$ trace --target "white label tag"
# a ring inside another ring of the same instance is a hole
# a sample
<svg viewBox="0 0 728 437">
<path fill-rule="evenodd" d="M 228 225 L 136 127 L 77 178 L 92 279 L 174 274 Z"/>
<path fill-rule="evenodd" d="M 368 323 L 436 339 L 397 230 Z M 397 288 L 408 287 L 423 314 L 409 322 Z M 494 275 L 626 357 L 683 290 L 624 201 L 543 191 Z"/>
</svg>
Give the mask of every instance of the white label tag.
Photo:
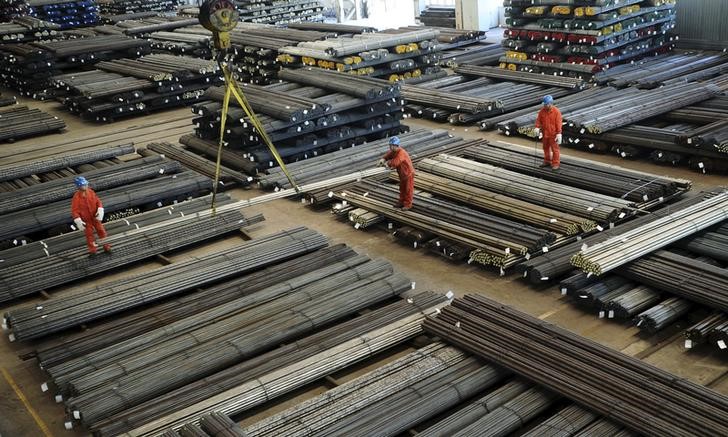
<svg viewBox="0 0 728 437">
<path fill-rule="evenodd" d="M 549 250 L 547 246 L 544 246 L 542 249 L 543 253 L 547 253 Z"/>
<path fill-rule="evenodd" d="M 549 278 L 548 276 L 544 277 L 541 277 L 541 279 L 542 281 L 546 281 L 550 279 Z"/>
<path fill-rule="evenodd" d="M 41 391 L 43 392 L 47 392 L 49 388 L 47 382 L 45 382 L 41 384 Z"/>
<path fill-rule="evenodd" d="M 413 291 L 416 287 L 416 282 L 412 282 L 411 284 L 411 288 Z"/>
<path fill-rule="evenodd" d="M 688 349 L 692 348 L 692 341 L 686 338 L 684 346 L 687 350 Z"/>
<path fill-rule="evenodd" d="M 608 318 L 614 318 L 614 311 L 612 310 L 611 309 L 608 313 Z"/>
<path fill-rule="evenodd" d="M 605 315 L 604 311 L 599 311 L 598 316 L 598 318 L 602 319 L 602 317 L 603 319 Z"/>
<path fill-rule="evenodd" d="M 354 226 L 354 228 L 358 230 L 361 226 L 360 223 L 356 223 Z"/>
<path fill-rule="evenodd" d="M 719 340 L 717 343 L 720 349 L 726 349 L 726 344 L 724 340 Z"/>
</svg>

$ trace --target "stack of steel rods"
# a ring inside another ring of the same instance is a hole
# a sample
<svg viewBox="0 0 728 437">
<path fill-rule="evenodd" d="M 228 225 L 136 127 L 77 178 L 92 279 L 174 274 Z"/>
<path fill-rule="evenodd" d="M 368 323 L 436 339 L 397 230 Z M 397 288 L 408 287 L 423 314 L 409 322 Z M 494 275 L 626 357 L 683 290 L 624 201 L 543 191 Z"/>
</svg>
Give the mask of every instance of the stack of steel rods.
<svg viewBox="0 0 728 437">
<path fill-rule="evenodd" d="M 100 161 L 118 156 L 134 153 L 134 148 L 132 144 L 124 145 L 89 151 L 82 151 L 56 155 L 50 158 L 35 160 L 31 162 L 24 162 L 21 164 L 12 164 L 0 166 L 0 182 L 9 181 L 36 174 L 44 173 L 93 162 Z"/>
<path fill-rule="evenodd" d="M 51 133 L 58 132 L 66 128 L 66 124 L 62 119 L 51 115 L 39 109 L 30 109 L 26 106 L 22 105 L 15 105 L 7 109 L 0 109 L 0 142 L 9 141 L 15 141 L 24 138 L 45 135 Z"/>
<path fill-rule="evenodd" d="M 104 0 L 103 2 L 99 2 L 101 11 L 104 14 L 124 14 L 150 11 L 159 12 L 176 11 L 179 1 L 177 0 L 134 0 L 130 1 L 110 0 Z"/>
<path fill-rule="evenodd" d="M 218 153 L 218 143 L 210 141 L 203 140 L 192 134 L 181 136 L 179 142 L 185 146 L 186 150 L 189 150 L 210 160 L 216 160 Z M 241 171 L 248 175 L 256 175 L 256 164 L 253 162 L 232 151 L 227 148 L 223 148 L 220 154 L 221 158 L 221 164 L 234 170 Z"/>
<path fill-rule="evenodd" d="M 90 187 L 96 191 L 100 191 L 152 178 L 161 174 L 170 174 L 180 172 L 181 166 L 177 162 L 164 159 L 157 156 L 133 160 L 107 167 L 86 171 L 78 173 L 90 180 Z M 0 193 L 0 215 L 65 199 L 70 199 L 77 190 L 74 183 L 75 175 L 41 183 L 6 193 Z"/>
<path fill-rule="evenodd" d="M 148 149 L 172 160 L 179 162 L 189 168 L 210 178 L 214 178 L 218 170 L 215 163 L 196 154 L 168 143 L 151 143 L 147 145 Z M 221 183 L 237 183 L 243 185 L 248 185 L 252 182 L 253 178 L 231 169 L 221 164 L 219 176 Z M 139 154 L 145 154 L 143 150 L 139 150 Z"/>
<path fill-rule="evenodd" d="M 711 265 L 705 262 L 667 251 L 659 250 L 618 268 L 615 273 L 652 287 L 718 310 L 728 311 L 728 273 L 725 269 Z"/>
<path fill-rule="evenodd" d="M 606 419 L 599 419 L 578 433 L 574 434 L 575 437 L 638 437 L 640 434 L 633 432 L 622 426 Z"/>
<path fill-rule="evenodd" d="M 724 339 L 720 338 L 720 334 L 721 328 L 725 329 L 728 324 L 728 318 L 725 313 L 716 311 L 696 323 L 685 330 L 685 348 L 689 349 L 705 343 L 718 343 L 717 346 L 721 349 L 725 349 L 726 344 Z M 722 347 L 719 341 L 723 340 Z"/>
<path fill-rule="evenodd" d="M 211 196 L 205 196 L 156 209 L 119 220 L 104 222 L 105 228 L 110 235 L 119 234 L 135 229 L 141 228 L 175 218 L 198 213 L 210 208 Z M 7 268 L 20 264 L 56 255 L 62 252 L 78 247 L 84 240 L 82 232 L 77 230 L 42 240 L 31 242 L 1 251 L 0 256 L 3 268 Z M 225 194 L 220 194 L 216 201 L 221 205 L 232 203 L 232 199 Z"/>
<path fill-rule="evenodd" d="M 418 172 L 415 177 L 415 187 L 442 197 L 473 206 L 504 217 L 508 217 L 535 227 L 546 229 L 564 235 L 572 235 L 593 230 L 596 226 L 595 222 L 572 215 L 499 194 L 449 179 L 424 172 Z"/>
<path fill-rule="evenodd" d="M 580 89 L 586 87 L 583 80 L 576 78 L 561 76 L 553 76 L 534 73 L 512 71 L 505 69 L 494 67 L 464 64 L 459 66 L 454 69 L 455 72 L 466 76 L 470 76 L 494 78 L 516 82 L 523 82 L 542 85 L 575 89 Z"/>
<path fill-rule="evenodd" d="M 165 175 L 101 191 L 97 194 L 102 200 L 107 214 L 128 208 L 158 204 L 160 207 L 166 200 L 175 200 L 179 197 L 183 198 L 192 197 L 201 193 L 211 191 L 211 179 L 191 171 L 186 171 L 178 174 Z M 0 240 L 9 239 L 28 233 L 41 232 L 60 225 L 68 225 L 72 227 L 67 200 L 61 200 L 27 209 L 4 214 L 0 224 Z"/>
<path fill-rule="evenodd" d="M 0 41 L 4 42 L 26 42 L 41 39 L 46 39 L 54 37 L 58 34 L 57 29 L 61 29 L 59 25 L 28 16 L 14 17 L 11 22 L 4 22 L 0 23 Z M 0 5 L 0 10 L 4 7 Z"/>
<path fill-rule="evenodd" d="M 67 400 L 68 411 L 85 422 L 92 423 L 174 389 L 250 358 L 268 349 L 411 289 L 411 282 L 401 274 L 392 274 L 391 266 L 385 261 L 370 261 L 361 265 L 334 275 L 303 280 L 301 286 L 283 285 L 264 290 L 164 328 L 159 333 L 167 337 L 167 341 L 157 341 L 153 351 L 143 347 L 136 351 L 132 350 L 93 371 L 80 373 L 67 384 L 74 396 Z M 127 368 L 120 373 L 116 362 Z M 184 326 L 193 327 L 191 331 L 185 332 Z M 137 343 L 147 343 L 138 338 Z"/>
<path fill-rule="evenodd" d="M 548 253 L 522 263 L 519 267 L 523 274 L 524 278 L 528 278 L 532 283 L 536 284 L 555 279 L 567 273 L 573 269 L 570 260 L 584 245 L 593 245 L 625 232 L 638 228 L 660 218 L 667 216 L 671 213 L 700 203 L 706 199 L 722 192 L 722 188 L 715 189 L 706 191 L 674 203 L 661 210 L 654 211 L 618 225 L 613 229 L 603 229 L 600 233 L 584 237 L 581 241 L 573 242 L 552 250 Z"/>
<path fill-rule="evenodd" d="M 329 391 L 243 429 L 244 435 L 251 436 L 276 435 L 288 435 L 303 433 L 321 434 L 335 432 L 349 435 L 354 433 L 392 435 L 401 433 L 413 426 L 451 408 L 458 403 L 503 379 L 506 373 L 497 368 L 485 364 L 454 348 L 437 343 L 416 351 Z"/>
<path fill-rule="evenodd" d="M 728 262 L 728 223 L 724 223 L 717 227 L 709 229 L 707 232 L 703 232 L 680 241 L 676 243 L 676 246 L 687 250 L 693 253 L 711 258 L 719 261 Z"/>
<path fill-rule="evenodd" d="M 683 209 L 651 222 L 643 226 L 621 234 L 619 236 L 585 248 L 573 257 L 572 264 L 584 270 L 598 275 L 616 268 L 687 236 L 728 219 L 728 192 L 724 192 L 702 202 L 697 205 Z"/>
<path fill-rule="evenodd" d="M 503 47 L 499 44 L 488 43 L 483 41 L 479 41 L 462 47 L 452 48 L 444 48 L 442 54 L 441 65 L 453 68 L 463 64 L 467 64 L 472 66 L 491 65 L 497 65 L 500 58 L 504 53 Z"/>
<path fill-rule="evenodd" d="M 235 0 L 234 2 L 240 14 L 240 18 L 242 22 L 265 23 L 280 25 L 284 25 L 290 22 L 313 21 L 324 21 L 322 16 L 323 6 L 318 0 L 283 0 L 279 1 L 267 0 Z"/>
<path fill-rule="evenodd" d="M 677 320 L 686 314 L 694 306 L 691 302 L 681 298 L 673 297 L 665 300 L 645 311 L 637 315 L 634 320 L 635 325 L 641 329 L 650 333 L 654 333 L 664 328 Z"/>
<path fill-rule="evenodd" d="M 494 100 L 478 97 L 426 88 L 412 85 L 404 85 L 402 88 L 402 96 L 408 101 L 419 105 L 430 106 L 447 109 L 453 111 L 461 111 L 476 114 L 484 112 L 490 112 L 503 107 L 504 102 L 500 100 Z"/>
<path fill-rule="evenodd" d="M 509 218 L 502 218 L 480 212 L 451 202 L 416 194 L 413 204 L 412 212 L 437 220 L 443 225 L 449 222 L 472 230 L 481 233 L 483 241 L 496 246 L 503 246 L 504 250 L 521 255 L 528 253 L 534 253 L 551 244 L 556 240 L 556 236 L 550 232 L 516 222 Z M 346 191 L 347 195 L 340 197 L 348 201 L 348 193 L 355 193 L 371 199 L 394 204 L 398 197 L 398 189 L 392 185 L 385 185 L 367 181 L 363 181 L 352 186 Z"/>
<path fill-rule="evenodd" d="M 626 215 L 626 211 L 634 203 L 619 198 L 600 194 L 563 184 L 525 175 L 498 167 L 454 156 L 442 154 L 432 158 L 424 159 L 416 165 L 418 169 L 522 200 L 531 202 L 574 215 L 602 222 L 612 222 Z"/>
<path fill-rule="evenodd" d="M 299 256 L 223 282 L 161 303 L 153 303 L 145 308 L 126 315 L 121 315 L 107 321 L 95 324 L 93 330 L 68 335 L 48 346 L 41 347 L 35 351 L 40 368 L 49 368 L 81 356 L 104 348 L 199 313 L 234 299 L 265 288 L 269 286 L 295 278 L 308 272 L 317 270 L 336 262 L 348 260 L 357 254 L 351 249 L 341 244 L 313 251 Z M 199 202 L 203 208 L 209 208 L 210 199 L 206 198 L 206 203 Z M 193 204 L 201 198 L 179 204 L 180 208 L 187 203 Z"/>
<path fill-rule="evenodd" d="M 677 434 L 708 436 L 728 434 L 728 398 L 707 388 L 680 379 L 648 364 L 599 344 L 478 295 L 468 295 L 461 299 L 456 299 L 436 317 L 425 320 L 426 331 L 523 376 L 598 413 L 603 414 L 635 431 L 646 434 L 672 435 Z M 660 405 L 659 411 L 655 410 L 654 405 Z"/>
<path fill-rule="evenodd" d="M 101 318 L 189 290 L 228 277 L 233 274 L 239 274 L 326 246 L 326 238 L 322 235 L 304 228 L 297 228 L 254 240 L 230 249 L 188 261 L 177 263 L 130 278 L 125 278 L 77 293 L 73 297 L 46 301 L 40 310 L 36 306 L 15 309 L 7 312 L 4 317 L 4 324 L 11 330 L 11 334 L 17 341 L 41 337 L 80 324 Z M 138 288 L 142 284 L 146 284 L 143 291 Z"/>
<path fill-rule="evenodd" d="M 561 162 L 561 167 L 559 173 L 555 174 L 548 169 L 541 169 L 534 165 L 534 159 L 541 159 L 540 151 L 536 155 L 533 149 L 503 142 L 490 142 L 487 147 L 482 146 L 470 148 L 465 151 L 464 156 L 496 166 L 553 181 L 558 181 L 599 193 L 640 203 L 666 197 L 676 193 L 679 188 L 684 189 L 690 187 L 690 181 L 669 178 L 652 174 L 565 156 Z"/>
<path fill-rule="evenodd" d="M 95 2 L 92 0 L 28 0 L 29 10 L 30 15 L 34 16 L 40 19 L 58 24 L 63 29 L 94 25 L 98 23 L 99 19 Z"/>
<path fill-rule="evenodd" d="M 574 404 L 570 404 L 557 412 L 552 416 L 522 435 L 524 437 L 562 437 L 573 436 L 584 429 L 597 420 L 598 416 L 590 411 L 585 409 L 578 405 Z"/>
<path fill-rule="evenodd" d="M 269 401 L 306 384 L 324 375 L 329 374 L 421 333 L 421 323 L 425 316 L 431 315 L 445 304 L 445 297 L 426 292 L 411 295 L 405 300 L 401 300 L 332 327 L 233 366 L 106 419 L 92 426 L 92 430 L 100 435 L 111 435 L 130 430 L 137 434 L 154 433 L 167 428 L 178 428 L 186 422 L 195 422 L 204 414 L 216 411 L 226 414 L 239 414 L 264 402 Z"/>
<path fill-rule="evenodd" d="M 247 218 L 241 212 L 229 211 L 215 216 L 198 214 L 185 216 L 182 221 L 176 220 L 168 224 L 164 223 L 118 234 L 110 234 L 104 242 L 112 244 L 113 252 L 109 255 L 95 259 L 89 258 L 83 239 L 77 236 L 77 245 L 71 249 L 59 251 L 53 255 L 6 267 L 0 271 L 0 302 L 20 297 L 129 264 L 154 255 L 163 253 L 219 236 L 263 220 L 262 214 Z M 13 286 L 4 285 L 12 282 Z"/>
</svg>

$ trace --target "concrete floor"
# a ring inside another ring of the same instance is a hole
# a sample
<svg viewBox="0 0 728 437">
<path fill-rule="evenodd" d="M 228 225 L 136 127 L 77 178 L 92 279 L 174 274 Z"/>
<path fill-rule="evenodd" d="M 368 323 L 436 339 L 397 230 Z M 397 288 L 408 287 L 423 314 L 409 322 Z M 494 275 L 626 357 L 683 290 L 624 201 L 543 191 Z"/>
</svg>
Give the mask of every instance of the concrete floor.
<svg viewBox="0 0 728 437">
<path fill-rule="evenodd" d="M 387 259 L 416 282 L 417 290 L 452 291 L 458 296 L 468 293 L 480 293 L 621 351 L 641 358 L 657 366 L 701 384 L 706 384 L 728 396 L 728 360 L 711 348 L 687 352 L 682 349 L 681 330 L 674 329 L 649 337 L 641 336 L 636 328 L 599 319 L 574 307 L 558 293 L 555 285 L 536 290 L 523 282 L 515 275 L 500 276 L 495 272 L 464 264 L 452 264 L 439 257 L 392 242 L 388 234 L 380 230 L 360 231 L 331 217 L 328 211 L 316 211 L 291 200 L 280 200 L 251 208 L 251 212 L 263 212 L 267 221 L 250 230 L 253 237 L 300 225 L 304 225 L 324 233 L 335 243 L 345 243 L 362 253 Z M 34 361 L 22 361 L 17 357 L 33 345 L 20 345 L 0 339 L 0 369 L 3 375 L 0 379 L 0 436 L 85 435 L 81 430 L 66 431 L 63 426 L 63 408 L 39 390 L 44 377 Z M 71 139 L 93 136 L 112 138 L 111 134 L 121 130 L 153 124 L 163 120 L 191 118 L 190 110 L 185 108 L 109 125 L 99 125 L 83 122 L 68 113 L 55 102 L 30 102 L 29 106 L 39 107 L 62 117 L 68 124 L 67 133 L 0 145 L 0 164 L 39 154 L 50 145 L 62 142 L 71 145 L 79 143 Z M 615 156 L 597 155 L 565 148 L 564 154 L 583 157 L 648 172 L 693 180 L 695 189 L 718 185 L 728 185 L 728 177 L 702 175 L 685 168 L 658 167 L 650 163 L 625 161 Z M 156 261 L 150 261 L 53 291 L 52 297 L 64 296 L 91 284 L 104 282 L 160 266 Z M 321 392 L 328 386 L 323 381 L 293 393 L 277 406 L 252 411 L 240 419 L 246 424 L 296 402 Z M 407 124 L 452 130 L 453 134 L 474 138 L 511 141 L 535 147 L 534 143 L 482 132 L 473 127 L 454 127 L 410 119 Z M 169 255 L 173 262 L 239 243 L 238 237 L 232 237 Z M 193 132 L 190 125 L 162 131 L 156 135 L 172 140 L 185 132 Z M 344 381 L 372 367 L 376 363 L 367 363 L 355 369 L 354 373 L 345 372 L 335 375 L 336 380 Z M 257 190 L 231 190 L 235 197 L 248 198 L 260 194 Z M 2 310 L 42 300 L 34 298 L 3 306 Z M 397 357 L 410 349 L 406 346 L 392 352 Z M 393 359 L 386 355 L 379 358 L 383 362 Z M 13 94 L 2 89 L 4 95 Z"/>
</svg>

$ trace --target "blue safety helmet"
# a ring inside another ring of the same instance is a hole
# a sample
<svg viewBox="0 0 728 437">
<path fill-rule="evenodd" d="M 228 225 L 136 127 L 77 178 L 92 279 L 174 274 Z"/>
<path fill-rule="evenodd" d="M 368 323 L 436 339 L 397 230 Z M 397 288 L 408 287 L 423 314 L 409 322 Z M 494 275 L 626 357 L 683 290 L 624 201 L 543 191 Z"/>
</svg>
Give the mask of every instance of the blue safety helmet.
<svg viewBox="0 0 728 437">
<path fill-rule="evenodd" d="M 548 95 L 544 96 L 542 101 L 544 105 L 553 104 L 554 100 L 552 96 L 551 95 Z"/>
<path fill-rule="evenodd" d="M 81 176 L 77 176 L 74 180 L 76 187 L 88 186 L 88 182 L 85 177 Z"/>
<path fill-rule="evenodd" d="M 400 140 L 398 136 L 394 136 L 390 138 L 389 143 L 391 145 L 399 146 L 400 144 Z"/>
</svg>

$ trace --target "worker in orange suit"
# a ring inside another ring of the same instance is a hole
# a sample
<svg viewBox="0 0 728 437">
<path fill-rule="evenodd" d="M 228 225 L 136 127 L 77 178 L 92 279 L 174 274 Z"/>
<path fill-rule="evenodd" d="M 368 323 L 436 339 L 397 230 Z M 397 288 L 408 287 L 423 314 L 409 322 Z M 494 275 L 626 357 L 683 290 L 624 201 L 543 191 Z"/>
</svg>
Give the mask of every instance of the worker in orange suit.
<svg viewBox="0 0 728 437">
<path fill-rule="evenodd" d="M 93 255 L 97 253 L 97 248 L 93 232 L 95 230 L 103 244 L 103 248 L 106 253 L 111 252 L 111 245 L 103 242 L 107 235 L 102 222 L 104 215 L 104 209 L 100 200 L 94 191 L 90 188 L 87 180 L 83 176 L 79 176 L 74 179 L 77 190 L 72 199 L 71 209 L 74 223 L 77 228 L 85 233 L 89 254 Z"/>
<path fill-rule="evenodd" d="M 562 142 L 562 114 L 553 104 L 554 100 L 551 95 L 547 95 L 542 99 L 543 105 L 537 116 L 534 132 L 537 139 L 542 132 L 542 137 L 544 156 L 544 162 L 539 166 L 542 168 L 551 167 L 553 171 L 558 171 L 560 167 L 560 145 Z"/>
<path fill-rule="evenodd" d="M 392 136 L 389 141 L 390 150 L 379 161 L 380 166 L 386 166 L 397 170 L 399 178 L 399 201 L 394 206 L 405 211 L 412 209 L 414 189 L 414 175 L 415 173 L 413 164 L 409 155 L 400 145 L 400 139 L 396 136 Z"/>
</svg>

